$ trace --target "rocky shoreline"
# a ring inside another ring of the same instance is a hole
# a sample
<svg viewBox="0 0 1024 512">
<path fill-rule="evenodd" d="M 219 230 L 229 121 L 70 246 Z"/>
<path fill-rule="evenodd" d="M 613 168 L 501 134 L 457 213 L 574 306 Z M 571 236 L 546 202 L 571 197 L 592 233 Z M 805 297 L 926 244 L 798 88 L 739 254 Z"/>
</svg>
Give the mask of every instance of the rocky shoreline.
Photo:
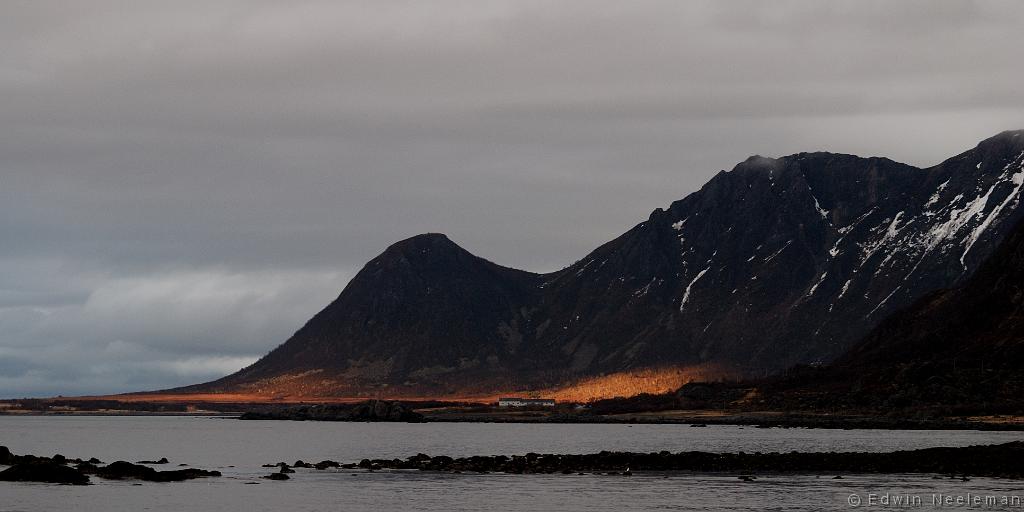
<svg viewBox="0 0 1024 512">
<path fill-rule="evenodd" d="M 902 430 L 963 430 L 1024 431 L 1024 422 L 990 422 L 959 418 L 917 418 L 893 416 L 756 412 L 695 410 L 691 411 L 662 411 L 617 413 L 597 412 L 586 409 L 526 410 L 512 410 L 486 406 L 428 408 L 416 410 L 412 404 L 388 400 L 369 400 L 352 404 L 320 404 L 266 407 L 245 412 L 238 417 L 243 420 L 339 421 L 384 422 L 481 423 L 556 423 L 577 424 L 602 423 L 625 424 L 665 424 L 732 425 L 768 428 L 877 429 Z"/>
<path fill-rule="evenodd" d="M 116 409 L 119 402 L 74 400 L 75 407 L 59 409 L 44 404 L 44 400 L 0 401 L 0 415 L 44 415 L 163 416 L 170 415 L 215 416 L 250 420 L 470 423 L 679 424 L 734 425 L 755 427 L 847 429 L 1024 431 L 1024 412 L 967 416 L 933 411 L 897 414 L 858 410 L 746 409 L 731 408 L 714 396 L 732 396 L 733 391 L 728 384 L 689 384 L 679 391 L 685 400 L 681 401 L 667 395 L 603 400 L 587 405 L 564 403 L 552 409 L 512 409 L 467 402 L 376 400 L 348 403 L 259 404 L 253 403 L 202 404 L 187 412 L 188 404 L 123 403 L 122 407 L 139 406 L 140 410 Z M 165 407 L 173 410 L 156 410 Z"/>
<path fill-rule="evenodd" d="M 144 464 L 168 464 L 167 458 L 162 458 L 158 461 L 143 461 L 136 463 L 118 461 L 105 465 L 99 459 L 93 458 L 86 460 L 76 458 L 72 459 L 59 454 L 49 457 L 30 455 L 15 455 L 5 446 L 0 446 L 0 465 L 11 466 L 0 472 L 0 481 L 39 482 L 78 485 L 89 485 L 90 475 L 109 480 L 136 480 L 154 482 L 174 482 L 201 478 L 221 476 L 221 472 L 192 468 L 159 471 Z"/>
<path fill-rule="evenodd" d="M 534 414 L 512 414 L 502 411 L 480 413 L 439 412 L 424 412 L 423 421 L 434 423 L 549 423 L 572 424 L 673 424 L 728 425 L 767 428 L 851 429 L 910 430 L 970 430 L 993 431 L 1024 431 L 1024 423 L 974 421 L 960 418 L 938 419 L 919 419 L 913 418 L 829 415 L 774 414 L 732 413 L 724 412 L 720 415 L 697 414 L 687 415 L 662 414 L 656 413 L 606 415 L 538 412 Z"/>
<path fill-rule="evenodd" d="M 599 453 L 575 455 L 529 453 L 524 455 L 475 456 L 458 458 L 420 454 L 403 459 L 364 459 L 357 463 L 344 464 L 328 460 L 313 464 L 297 461 L 292 466 L 282 462 L 264 466 L 280 468 L 280 474 L 294 473 L 293 467 L 317 469 L 410 470 L 457 473 L 560 474 L 600 474 L 630 476 L 635 472 L 737 473 L 744 480 L 755 480 L 757 474 L 778 473 L 841 474 L 888 474 L 907 473 L 930 474 L 961 478 L 976 476 L 1024 479 L 1024 441 L 1011 443 L 957 448 L 934 448 L 883 453 L 851 452 L 731 453 L 686 452 L 672 453 L 667 451 L 647 453 L 603 451 Z"/>
<path fill-rule="evenodd" d="M 343 470 L 355 473 L 365 471 L 426 471 L 450 473 L 562 474 L 589 474 L 631 476 L 635 473 L 683 472 L 713 474 L 734 474 L 742 480 L 755 481 L 758 475 L 787 473 L 829 475 L 854 474 L 894 474 L 913 473 L 965 479 L 972 476 L 1024 479 L 1024 440 L 1011 443 L 953 448 L 932 448 L 882 453 L 856 452 L 717 453 L 693 451 L 673 453 L 666 451 L 648 453 L 603 451 L 591 454 L 543 454 L 472 456 L 467 457 L 433 456 L 420 453 L 404 459 L 368 459 L 346 463 L 329 460 L 312 463 L 298 460 L 291 464 L 280 462 L 263 465 L 278 470 L 262 477 L 269 480 L 290 480 L 298 468 L 318 471 Z M 12 454 L 6 447 L 0 446 L 0 465 L 11 466 L 0 472 L 0 481 L 19 481 L 82 485 L 90 484 L 90 476 L 111 480 L 135 480 L 155 482 L 173 482 L 200 478 L 221 476 L 220 472 L 191 468 L 159 471 L 146 465 L 120 461 L 104 465 L 97 459 L 69 459 L 59 455 L 48 457 Z M 161 459 L 153 464 L 166 463 Z"/>
</svg>

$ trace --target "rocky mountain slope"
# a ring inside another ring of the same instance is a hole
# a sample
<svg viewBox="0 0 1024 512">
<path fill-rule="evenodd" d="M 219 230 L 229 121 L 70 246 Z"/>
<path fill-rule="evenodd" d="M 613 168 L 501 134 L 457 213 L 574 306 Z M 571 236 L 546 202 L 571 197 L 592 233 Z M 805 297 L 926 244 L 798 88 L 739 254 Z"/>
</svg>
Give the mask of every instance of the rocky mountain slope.
<svg viewBox="0 0 1024 512">
<path fill-rule="evenodd" d="M 960 287 L 930 294 L 886 319 L 861 342 L 827 367 L 798 369 L 760 386 L 761 406 L 795 409 L 829 409 L 833 410 L 882 409 L 898 414 L 910 411 L 949 414 L 1021 414 L 1024 409 L 1024 224 L 1023 220 L 978 271 Z"/>
<path fill-rule="evenodd" d="M 841 391 L 838 402 L 852 406 L 877 406 L 898 408 L 942 405 L 948 412 L 1021 414 L 1024 409 L 1024 221 L 996 252 L 963 287 L 926 296 L 911 307 L 888 318 L 861 343 L 839 359 L 819 380 L 829 382 L 815 391 Z M 837 403 L 836 398 L 822 397 L 825 402 Z"/>
<path fill-rule="evenodd" d="M 397 243 L 366 265 L 333 303 L 308 322 L 293 337 L 252 366 L 222 380 L 177 391 L 234 391 L 290 393 L 310 395 L 386 393 L 393 396 L 477 392 L 547 387 L 578 378 L 648 367 L 710 363 L 747 375 L 760 375 L 798 364 L 834 360 L 889 314 L 932 292 L 962 284 L 992 252 L 1022 216 L 1021 193 L 1024 183 L 1024 132 L 1004 132 L 936 166 L 924 170 L 885 159 L 826 153 L 802 153 L 781 158 L 751 157 L 668 208 L 654 210 L 649 219 L 562 271 L 541 275 L 505 268 L 475 257 L 440 234 L 422 235 Z"/>
</svg>

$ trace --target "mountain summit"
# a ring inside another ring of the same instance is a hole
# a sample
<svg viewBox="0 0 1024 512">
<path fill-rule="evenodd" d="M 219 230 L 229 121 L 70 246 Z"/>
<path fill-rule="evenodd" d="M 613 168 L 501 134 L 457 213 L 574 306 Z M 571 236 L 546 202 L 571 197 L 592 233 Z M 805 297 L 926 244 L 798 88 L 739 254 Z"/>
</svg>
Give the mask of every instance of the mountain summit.
<svg viewBox="0 0 1024 512">
<path fill-rule="evenodd" d="M 1024 131 L 1004 132 L 936 166 L 921 169 L 887 159 L 828 153 L 802 153 L 779 158 L 753 157 L 714 177 L 699 190 L 663 209 L 656 209 L 647 220 L 562 271 L 541 275 L 502 267 L 474 256 L 440 234 L 420 235 L 395 244 L 365 266 L 337 298 L 282 345 L 251 366 L 229 377 L 181 391 L 230 391 L 349 396 L 386 393 L 396 397 L 546 388 L 582 378 L 644 368 L 711 363 L 751 376 L 776 371 L 798 363 L 826 362 L 836 358 L 892 312 L 931 292 L 961 284 L 988 257 L 1022 215 L 1021 192 L 1024 182 Z"/>
</svg>

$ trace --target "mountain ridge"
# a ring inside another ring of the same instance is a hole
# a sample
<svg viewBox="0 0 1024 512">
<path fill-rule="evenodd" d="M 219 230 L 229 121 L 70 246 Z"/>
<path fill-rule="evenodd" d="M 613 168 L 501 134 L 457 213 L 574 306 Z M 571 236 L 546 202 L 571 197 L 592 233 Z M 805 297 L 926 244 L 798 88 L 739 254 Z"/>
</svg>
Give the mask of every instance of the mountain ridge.
<svg viewBox="0 0 1024 512">
<path fill-rule="evenodd" d="M 647 219 L 563 270 L 539 275 L 498 265 L 473 255 L 441 234 L 423 234 L 398 242 L 368 263 L 334 301 L 287 341 L 251 367 L 212 383 L 182 388 L 191 391 L 246 390 L 317 395 L 383 393 L 439 394 L 491 390 L 540 389 L 576 379 L 663 365 L 722 364 L 742 374 L 770 373 L 796 364 L 832 361 L 889 314 L 936 290 L 955 286 L 972 273 L 1021 217 L 1020 198 L 1024 174 L 1024 131 L 1000 133 L 937 165 L 921 169 L 884 158 L 822 152 L 800 153 L 778 158 L 752 156 L 666 208 L 655 209 Z"/>
</svg>

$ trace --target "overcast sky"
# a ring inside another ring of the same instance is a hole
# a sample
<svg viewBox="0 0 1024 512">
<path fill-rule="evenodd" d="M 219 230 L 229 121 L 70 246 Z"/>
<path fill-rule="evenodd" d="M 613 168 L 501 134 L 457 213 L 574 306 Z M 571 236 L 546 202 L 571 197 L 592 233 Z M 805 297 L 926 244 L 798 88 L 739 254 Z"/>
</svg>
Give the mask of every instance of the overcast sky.
<svg viewBox="0 0 1024 512">
<path fill-rule="evenodd" d="M 1024 66 L 1021 59 L 1022 2 L 830 2 L 460 1 L 269 2 L 11 1 L 0 4 L 0 397 L 85 394 L 152 389 L 204 381 L 237 370 L 274 347 L 338 294 L 357 269 L 391 243 L 425 231 L 443 232 L 469 250 L 500 264 L 541 272 L 562 268 L 751 154 L 777 156 L 814 149 L 888 157 L 920 166 L 932 165 L 1000 131 L 1024 128 Z"/>
</svg>

